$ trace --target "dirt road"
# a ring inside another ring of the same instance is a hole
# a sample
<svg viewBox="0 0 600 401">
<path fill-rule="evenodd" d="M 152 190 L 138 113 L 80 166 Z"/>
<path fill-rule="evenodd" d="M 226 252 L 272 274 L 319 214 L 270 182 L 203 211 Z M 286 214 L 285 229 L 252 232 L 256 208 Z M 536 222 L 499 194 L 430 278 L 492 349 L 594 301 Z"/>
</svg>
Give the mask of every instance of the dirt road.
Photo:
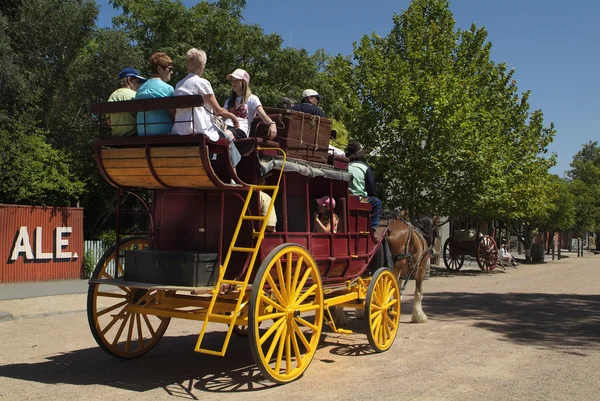
<svg viewBox="0 0 600 401">
<path fill-rule="evenodd" d="M 600 395 L 600 256 L 574 257 L 540 265 L 525 265 L 489 274 L 480 273 L 475 263 L 452 275 L 434 267 L 431 279 L 425 282 L 424 309 L 430 320 L 425 324 L 409 324 L 414 282 L 410 283 L 402 307 L 403 316 L 396 341 L 389 352 L 374 354 L 361 330 L 362 321 L 353 320 L 354 335 L 325 333 L 312 364 L 300 380 L 284 386 L 275 386 L 263 380 L 255 367 L 245 338 L 234 338 L 224 359 L 192 352 L 200 328 L 197 322 L 173 321 L 160 343 L 146 355 L 128 362 L 113 359 L 98 348 L 90 333 L 85 312 L 85 295 L 67 295 L 0 302 L 0 309 L 13 315 L 16 319 L 0 321 L 0 400 L 95 400 L 124 399 L 147 400 L 331 400 L 344 398 L 351 400 L 599 400 Z M 223 326 L 215 326 L 210 335 L 215 344 L 221 339 Z"/>
</svg>

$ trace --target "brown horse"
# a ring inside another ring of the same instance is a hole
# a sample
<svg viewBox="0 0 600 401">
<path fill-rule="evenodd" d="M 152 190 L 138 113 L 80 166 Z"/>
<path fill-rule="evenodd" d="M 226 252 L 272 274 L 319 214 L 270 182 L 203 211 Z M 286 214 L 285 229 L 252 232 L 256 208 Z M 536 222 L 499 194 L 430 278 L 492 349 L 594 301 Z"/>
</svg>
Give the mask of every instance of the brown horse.
<svg viewBox="0 0 600 401">
<path fill-rule="evenodd" d="M 392 266 L 403 292 L 411 276 L 415 279 L 415 290 L 411 321 L 418 323 L 427 323 L 427 317 L 423 311 L 422 306 L 423 292 L 422 285 L 426 275 L 427 266 L 430 262 L 434 240 L 437 236 L 437 230 L 438 216 L 430 217 L 422 216 L 411 224 L 394 212 L 382 212 L 381 221 L 375 235 L 379 237 L 387 231 L 386 244 L 382 242 L 381 252 L 372 259 L 368 271 L 372 273 L 378 268 L 385 265 Z M 336 307 L 333 312 L 335 323 L 343 326 L 347 323 L 347 317 L 341 308 Z M 363 310 L 356 310 L 356 318 L 363 318 Z"/>
<path fill-rule="evenodd" d="M 406 286 L 408 281 L 412 276 L 415 280 L 415 290 L 411 322 L 423 323 L 427 322 L 427 317 L 423 311 L 422 306 L 423 292 L 422 285 L 425 278 L 432 251 L 434 239 L 437 235 L 437 227 L 438 215 L 431 218 L 423 215 L 413 222 L 409 223 L 396 213 L 383 212 L 382 220 L 377 230 L 377 235 L 382 235 L 384 231 L 388 230 L 387 242 L 394 272 L 398 275 L 399 282 L 403 277 L 402 291 Z"/>
</svg>

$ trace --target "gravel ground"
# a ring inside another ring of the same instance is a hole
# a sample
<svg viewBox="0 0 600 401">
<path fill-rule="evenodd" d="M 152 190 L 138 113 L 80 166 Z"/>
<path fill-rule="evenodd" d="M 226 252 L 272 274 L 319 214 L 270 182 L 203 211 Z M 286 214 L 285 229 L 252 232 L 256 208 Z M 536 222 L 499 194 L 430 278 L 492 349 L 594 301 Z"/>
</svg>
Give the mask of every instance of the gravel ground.
<svg viewBox="0 0 600 401">
<path fill-rule="evenodd" d="M 267 397 L 278 400 L 386 399 L 393 400 L 599 400 L 600 394 L 600 256 L 570 257 L 538 265 L 523 265 L 487 274 L 478 271 L 475 261 L 456 274 L 434 267 L 431 279 L 424 283 L 424 310 L 430 321 L 425 324 L 409 324 L 414 282 L 410 282 L 402 307 L 403 314 L 396 342 L 388 352 L 377 354 L 370 349 L 363 330 L 363 321 L 351 320 L 353 335 L 324 334 L 313 362 L 300 380 L 281 387 L 263 380 L 255 367 L 245 338 L 234 338 L 224 359 L 192 352 L 201 324 L 174 319 L 161 342 L 145 356 L 129 361 L 116 360 L 99 349 L 90 332 L 85 311 L 87 296 L 80 294 L 0 301 L 0 310 L 12 315 L 12 319 L 0 319 L 0 400 L 99 400 L 132 398 L 138 400 L 263 400 Z M 220 344 L 224 326 L 210 327 L 209 341 Z"/>
</svg>

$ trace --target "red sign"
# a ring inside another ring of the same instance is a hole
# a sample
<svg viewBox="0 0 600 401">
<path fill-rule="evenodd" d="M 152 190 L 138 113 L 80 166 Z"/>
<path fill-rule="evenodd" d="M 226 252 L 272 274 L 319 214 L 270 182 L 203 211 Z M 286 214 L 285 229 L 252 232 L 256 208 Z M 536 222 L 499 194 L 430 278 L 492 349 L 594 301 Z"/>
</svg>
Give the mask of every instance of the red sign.
<svg viewBox="0 0 600 401">
<path fill-rule="evenodd" d="M 80 277 L 83 260 L 83 208 L 44 207 L 8 205 L 0 205 L 0 282 L 6 283 L 11 282 L 41 281 L 50 280 L 75 279 Z"/>
</svg>

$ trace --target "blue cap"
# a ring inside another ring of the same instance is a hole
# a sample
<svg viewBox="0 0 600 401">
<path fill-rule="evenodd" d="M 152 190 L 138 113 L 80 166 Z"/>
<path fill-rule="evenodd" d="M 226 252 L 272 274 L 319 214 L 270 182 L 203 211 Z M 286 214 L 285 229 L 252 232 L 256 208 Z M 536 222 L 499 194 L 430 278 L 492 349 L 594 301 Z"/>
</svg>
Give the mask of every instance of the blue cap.
<svg viewBox="0 0 600 401">
<path fill-rule="evenodd" d="M 119 74 L 118 78 L 121 79 L 127 77 L 133 77 L 138 78 L 141 82 L 145 82 L 148 80 L 147 79 L 141 76 L 139 72 L 135 69 L 130 67 L 123 69 Z"/>
</svg>

